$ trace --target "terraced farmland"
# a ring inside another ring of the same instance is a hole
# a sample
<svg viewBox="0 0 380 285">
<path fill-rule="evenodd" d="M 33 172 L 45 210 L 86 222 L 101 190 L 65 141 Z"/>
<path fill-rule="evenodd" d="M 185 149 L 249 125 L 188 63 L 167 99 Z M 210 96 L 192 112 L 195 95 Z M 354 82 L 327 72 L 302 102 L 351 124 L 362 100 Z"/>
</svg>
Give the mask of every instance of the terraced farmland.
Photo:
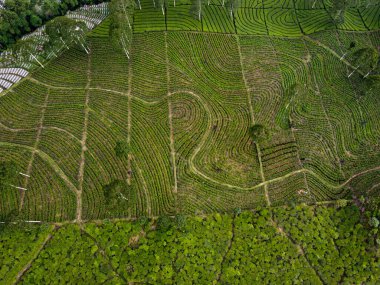
<svg viewBox="0 0 380 285">
<path fill-rule="evenodd" d="M 380 39 L 378 29 L 377 13 L 362 7 L 352 7 L 347 11 L 345 24 L 338 27 L 332 25 L 325 5 L 303 6 L 303 1 L 245 1 L 232 15 L 216 1 L 205 5 L 201 22 L 190 15 L 191 3 L 177 1 L 176 5 L 168 4 L 163 10 L 144 0 L 134 14 L 133 36 L 130 60 L 112 45 L 108 37 L 109 19 L 105 21 L 88 36 L 89 55 L 79 46 L 74 46 L 42 68 L 37 69 L 0 95 L 0 162 L 14 162 L 17 172 L 13 183 L 0 193 L 0 216 L 4 217 L 18 210 L 24 219 L 45 221 L 88 220 L 121 217 L 135 217 L 232 211 L 236 208 L 253 209 L 263 206 L 276 206 L 293 203 L 311 203 L 341 199 L 351 199 L 352 195 L 377 193 L 380 188 L 380 93 L 378 88 L 366 93 L 360 92 L 368 70 L 354 66 L 354 52 L 363 48 L 379 49 Z M 252 126 L 260 126 L 269 132 L 267 139 L 259 140 L 252 135 Z"/>
</svg>

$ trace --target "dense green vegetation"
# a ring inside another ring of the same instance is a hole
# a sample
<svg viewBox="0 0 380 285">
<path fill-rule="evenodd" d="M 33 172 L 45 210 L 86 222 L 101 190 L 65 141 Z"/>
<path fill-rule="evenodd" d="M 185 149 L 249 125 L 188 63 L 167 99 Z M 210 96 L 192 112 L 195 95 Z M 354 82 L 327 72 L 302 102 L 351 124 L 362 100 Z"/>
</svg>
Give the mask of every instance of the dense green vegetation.
<svg viewBox="0 0 380 285">
<path fill-rule="evenodd" d="M 109 17 L 89 33 L 87 25 L 72 18 L 57 17 L 46 25 L 43 45 L 36 36 L 18 41 L 5 59 L 18 68 L 37 52 L 39 68 L 33 67 L 27 77 L 0 94 L 0 284 L 51 284 L 376 284 L 380 278 L 379 244 L 380 136 L 380 55 L 380 5 L 336 0 L 316 1 L 289 0 L 199 1 L 134 1 L 114 0 L 109 4 Z M 16 33 L 3 32 L 8 40 L 3 47 L 28 30 L 27 26 L 33 22 L 35 27 L 49 18 L 83 3 L 62 1 L 49 8 L 59 10 L 46 16 L 45 7 L 37 10 L 38 3 L 20 2 L 18 20 L 24 21 Z M 47 17 L 38 20 L 30 15 L 38 10 Z M 10 9 L 0 11 L 16 18 Z M 56 52 L 52 61 L 45 55 Z M 10 27 L 1 23 L 0 32 Z M 102 13 L 94 8 L 91 15 Z M 67 5 L 58 9 L 55 5 Z"/>
<path fill-rule="evenodd" d="M 29 262 L 36 258 L 39 253 L 41 246 L 49 238 L 49 233 L 51 233 L 54 227 L 47 225 L 7 224 L 7 225 L 0 224 L 0 282 L 3 284 L 13 284 L 16 280 L 18 274 L 27 264 Z"/>
<path fill-rule="evenodd" d="M 82 5 L 95 4 L 102 2 L 101 0 L 63 0 L 59 1 L 49 0 L 5 0 L 2 7 L 0 7 L 0 51 L 4 50 L 22 36 L 30 32 L 39 27 L 49 20 L 57 16 L 65 15 L 67 11 L 75 9 Z"/>
<path fill-rule="evenodd" d="M 0 279 L 5 285 L 15 280 L 17 274 L 28 262 L 32 261 L 29 269 L 21 275 L 21 284 L 63 284 L 67 282 L 101 284 L 121 284 L 134 283 L 157 284 L 351 284 L 374 284 L 380 278 L 378 246 L 375 242 L 374 232 L 378 227 L 368 225 L 364 217 L 374 215 L 380 219 L 377 212 L 366 212 L 363 216 L 356 206 L 316 206 L 311 206 L 283 207 L 242 212 L 236 209 L 234 214 L 214 214 L 206 216 L 187 216 L 179 215 L 172 217 L 163 216 L 154 220 L 142 218 L 133 222 L 121 221 L 104 221 L 82 225 L 68 224 L 53 228 L 42 225 L 30 227 L 26 230 L 10 224 L 7 230 L 0 232 L 1 247 L 0 264 Z"/>
</svg>

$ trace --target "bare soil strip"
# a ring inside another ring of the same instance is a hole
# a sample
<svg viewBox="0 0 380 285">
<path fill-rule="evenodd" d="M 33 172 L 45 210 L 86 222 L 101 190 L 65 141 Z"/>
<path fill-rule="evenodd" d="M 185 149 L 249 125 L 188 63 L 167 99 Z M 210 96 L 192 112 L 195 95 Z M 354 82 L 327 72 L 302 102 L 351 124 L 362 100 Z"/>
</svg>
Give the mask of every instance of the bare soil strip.
<svg viewBox="0 0 380 285">
<path fill-rule="evenodd" d="M 241 70 L 242 76 L 244 82 L 245 88 L 247 95 L 248 102 L 251 118 L 252 125 L 254 125 L 255 121 L 253 107 L 250 93 L 249 88 L 246 77 L 245 77 L 242 52 L 241 53 L 241 48 L 240 41 L 238 36 L 236 36 L 237 43 L 239 56 Z M 260 169 L 260 175 L 263 183 L 264 182 L 266 181 L 262 162 L 262 158 L 261 151 L 260 147 L 258 143 L 255 143 L 258 158 Z M 267 184 L 265 184 L 264 187 L 265 196 L 266 200 L 268 206 L 271 206 L 271 204 L 269 196 Z"/>
<path fill-rule="evenodd" d="M 48 104 L 50 89 L 48 89 L 45 98 L 44 104 L 41 110 L 41 115 L 38 128 L 37 129 L 36 139 L 31 156 L 31 158 L 27 167 L 25 179 L 24 181 L 23 188 L 27 189 L 28 183 L 29 183 L 29 179 L 32 173 L 33 164 L 36 152 L 39 144 L 42 131 L 43 127 L 44 118 L 46 110 Z M 23 208 L 25 196 L 25 190 L 20 190 L 20 200 L 19 211 L 21 212 Z"/>
<path fill-rule="evenodd" d="M 80 162 L 79 166 L 78 181 L 78 189 L 76 197 L 77 199 L 76 222 L 81 223 L 82 221 L 82 199 L 83 183 L 84 177 L 85 157 L 85 153 L 87 150 L 86 142 L 87 140 L 88 120 L 89 114 L 90 90 L 89 88 L 91 83 L 91 49 L 88 57 L 87 78 L 86 91 L 86 95 L 84 111 L 84 123 L 82 136 L 81 143 L 82 148 Z"/>
<path fill-rule="evenodd" d="M 172 109 L 170 100 L 168 100 L 169 119 L 170 131 L 170 146 L 171 152 L 173 173 L 174 179 L 174 186 L 173 191 L 176 195 L 177 191 L 177 177 L 176 156 L 174 140 L 174 134 L 172 120 Z"/>
</svg>

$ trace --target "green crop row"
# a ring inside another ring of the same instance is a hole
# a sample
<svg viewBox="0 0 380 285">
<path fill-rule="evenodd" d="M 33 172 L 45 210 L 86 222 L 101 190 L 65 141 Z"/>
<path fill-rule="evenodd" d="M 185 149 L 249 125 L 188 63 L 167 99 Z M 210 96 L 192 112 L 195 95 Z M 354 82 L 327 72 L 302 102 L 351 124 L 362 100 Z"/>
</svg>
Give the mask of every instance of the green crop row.
<svg viewBox="0 0 380 285">
<path fill-rule="evenodd" d="M 345 11 L 343 23 L 336 23 L 327 8 L 319 7 L 321 1 L 316 1 L 316 10 L 301 6 L 312 1 L 298 1 L 294 10 L 293 1 L 287 0 L 261 4 L 261 0 L 256 5 L 252 0 L 247 3 L 243 2 L 241 6 L 232 11 L 227 4 L 223 7 L 223 3 L 204 2 L 200 7 L 190 3 L 180 3 L 175 6 L 171 3 L 163 8 L 157 2 L 154 7 L 153 2 L 143 1 L 142 9 L 135 10 L 134 27 L 134 33 L 140 33 L 154 31 L 199 31 L 219 33 L 260 35 L 264 34 L 289 37 L 299 37 L 303 34 L 311 34 L 318 31 L 335 29 L 353 31 L 359 31 L 376 30 L 380 28 L 379 14 L 380 10 L 380 5 L 356 8 L 351 7 Z"/>
</svg>

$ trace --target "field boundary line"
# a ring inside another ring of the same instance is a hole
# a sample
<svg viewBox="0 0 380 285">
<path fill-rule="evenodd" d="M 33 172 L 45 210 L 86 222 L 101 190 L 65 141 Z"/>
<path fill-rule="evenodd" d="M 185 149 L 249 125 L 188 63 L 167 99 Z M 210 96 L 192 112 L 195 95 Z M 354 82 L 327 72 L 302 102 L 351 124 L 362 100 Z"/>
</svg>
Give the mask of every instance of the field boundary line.
<svg viewBox="0 0 380 285">
<path fill-rule="evenodd" d="M 86 89 L 85 85 L 84 87 L 75 87 L 59 86 L 48 84 L 39 80 L 36 79 L 32 77 L 26 77 L 25 80 L 28 80 L 40 85 L 44 86 L 48 88 L 54 89 L 71 90 L 84 90 Z"/>
<path fill-rule="evenodd" d="M 343 171 L 342 166 L 340 162 L 340 159 L 337 145 L 336 138 L 338 135 L 338 131 L 335 131 L 331 123 L 330 117 L 328 115 L 325 105 L 323 101 L 323 96 L 321 92 L 320 91 L 319 85 L 317 80 L 316 75 L 308 63 L 307 66 L 307 70 L 312 76 L 313 82 L 314 82 L 317 94 L 320 100 L 320 103 L 322 107 L 323 111 L 329 127 L 332 134 L 332 142 L 334 147 L 336 158 L 335 156 L 336 162 L 343 177 L 345 179 L 345 175 Z M 309 56 L 311 56 L 309 49 L 306 44 L 304 40 L 303 39 L 303 43 L 306 50 Z"/>
<path fill-rule="evenodd" d="M 26 129 L 22 128 L 21 129 L 17 128 L 12 128 L 0 122 L 0 128 L 7 130 L 11 132 L 20 132 L 33 131 L 38 130 L 38 127 L 32 128 L 24 128 Z"/>
<path fill-rule="evenodd" d="M 129 150 L 131 149 L 131 139 L 132 119 L 132 113 L 131 109 L 132 97 L 131 91 L 132 93 L 132 77 L 133 75 L 132 70 L 132 66 L 131 62 L 129 62 L 128 67 L 128 89 L 127 94 L 123 93 L 120 94 L 126 95 L 128 100 L 127 103 L 127 142 Z M 127 175 L 127 184 L 131 186 L 131 182 L 132 176 L 131 178 L 132 169 L 131 162 L 132 156 L 130 152 L 129 152 L 127 157 L 127 161 L 128 165 L 127 166 L 128 170 Z"/>
<path fill-rule="evenodd" d="M 356 7 L 356 9 L 359 15 L 362 22 L 363 22 L 364 26 L 367 30 L 367 31 L 371 31 L 371 29 L 367 26 L 366 22 L 365 22 L 361 12 L 359 8 Z"/>
<path fill-rule="evenodd" d="M 276 59 L 276 64 L 281 80 L 281 85 L 285 82 L 281 68 L 279 64 L 280 60 L 279 59 L 279 52 L 276 48 L 271 38 L 269 38 L 273 53 Z M 291 125 L 291 134 L 294 141 L 297 147 L 297 158 L 299 166 L 300 169 L 304 169 L 304 167 L 301 162 L 299 151 L 299 145 L 295 135 L 293 127 Z M 311 192 L 308 183 L 307 178 L 305 173 L 303 173 L 303 175 L 305 186 L 307 191 L 314 199 L 315 201 L 315 197 Z M 307 70 L 307 66 L 305 62 L 301 60 L 303 65 Z M 291 115 L 291 113 L 289 113 L 289 121 L 292 122 Z M 294 0 L 293 1 L 293 5 L 296 5 L 295 4 Z M 308 79 L 310 79 L 308 73 Z M 283 92 L 286 92 L 285 88 Z M 283 97 L 286 94 L 282 94 Z M 298 57 L 297 60 L 300 60 Z M 309 86 L 308 89 L 310 88 Z"/>
<path fill-rule="evenodd" d="M 138 217 L 125 216 L 123 217 L 118 217 L 101 219 L 83 220 L 83 223 L 89 223 L 100 224 L 106 221 L 117 222 L 131 222 L 136 221 L 140 218 Z M 338 201 L 345 201 L 348 203 L 350 203 L 354 201 L 350 199 L 338 199 L 334 200 L 330 200 L 318 201 L 317 202 L 313 204 L 309 204 L 310 207 L 313 206 L 327 205 L 331 204 L 332 205 L 336 205 Z M 76 220 L 64 220 L 66 221 L 56 222 L 49 221 L 43 222 L 45 221 L 40 221 L 36 224 L 51 224 L 60 227 L 64 225 L 71 224 L 76 224 Z M 210 215 L 214 212 L 207 212 L 206 214 L 198 215 L 194 215 L 200 217 L 205 217 Z M 284 207 L 286 207 L 286 205 L 278 205 L 274 206 L 271 206 L 272 209 Z M 244 208 L 245 211 L 255 211 L 258 209 L 256 208 Z M 153 219 L 157 219 L 161 216 L 154 216 L 152 215 L 148 217 Z M 167 216 L 174 219 L 177 215 L 169 215 Z M 17 224 L 17 222 L 12 222 L 13 224 Z M 219 213 L 223 213 L 221 212 L 216 212 Z M 24 221 L 22 222 L 26 222 L 28 221 Z"/>
<path fill-rule="evenodd" d="M 173 191 L 176 195 L 178 189 L 177 187 L 177 183 L 176 156 L 175 148 L 174 135 L 172 119 L 172 108 L 170 100 L 168 100 L 169 119 L 170 131 L 170 145 L 173 168 L 174 182 L 174 187 Z"/>
<path fill-rule="evenodd" d="M 47 154 L 41 150 L 36 150 L 36 154 L 40 156 L 40 158 L 49 164 L 54 170 L 58 176 L 63 179 L 68 187 L 76 194 L 78 190 L 77 189 L 71 181 L 66 175 L 64 172 L 55 161 L 54 159 Z M 23 148 L 29 150 L 29 151 L 33 151 L 33 147 L 14 143 L 0 142 L 0 146 L 17 147 Z"/>
<path fill-rule="evenodd" d="M 244 69 L 243 58 L 241 50 L 240 40 L 238 36 L 236 36 L 236 40 L 238 49 L 239 59 L 242 77 L 244 84 L 245 90 L 247 95 L 247 99 L 249 107 L 251 117 L 252 127 L 255 123 L 254 110 L 253 108 L 251 95 L 249 89 L 248 83 L 245 74 Z M 258 142 L 257 142 L 255 143 L 254 143 L 256 148 L 258 160 L 259 162 L 260 171 L 260 175 L 263 183 L 266 181 L 263 167 L 261 150 Z M 265 198 L 268 206 L 271 206 L 271 203 L 268 191 L 267 183 L 266 185 L 265 183 L 264 188 Z"/>
<path fill-rule="evenodd" d="M 305 34 L 301 25 L 299 19 L 297 12 L 295 0 L 292 0 L 293 6 L 293 8 L 292 8 L 294 12 L 295 17 L 297 22 L 297 24 L 301 32 L 301 34 Z"/>
<path fill-rule="evenodd" d="M 0 128 L 7 130 L 11 132 L 22 132 L 33 131 L 38 130 L 38 127 L 34 128 L 11 128 L 8 126 L 7 126 L 0 122 Z M 55 130 L 57 131 L 66 133 L 66 134 L 80 142 L 80 138 L 79 140 L 75 135 L 68 131 L 64 129 L 58 127 L 50 126 L 42 126 L 42 130 Z"/>
<path fill-rule="evenodd" d="M 175 143 L 174 132 L 173 123 L 172 116 L 173 118 L 171 100 L 170 96 L 170 70 L 168 52 L 168 47 L 167 32 L 164 32 L 165 46 L 165 57 L 166 65 L 167 87 L 167 94 L 168 100 L 167 98 L 168 104 L 168 114 L 170 133 L 170 142 L 171 156 L 173 171 L 174 181 L 174 185 L 173 192 L 175 195 L 175 208 L 177 208 L 177 199 L 176 195 L 178 191 L 177 170 L 176 159 Z"/>
<path fill-rule="evenodd" d="M 341 56 L 338 54 L 332 49 L 318 40 L 314 39 L 308 35 L 303 35 L 305 36 L 301 37 L 312 43 L 315 45 L 319 46 L 331 53 L 333 55 L 348 66 L 353 69 L 356 69 L 352 64 L 345 59 L 341 59 Z M 366 75 L 359 69 L 357 69 L 356 72 L 363 76 Z"/>
<path fill-rule="evenodd" d="M 143 186 L 143 190 L 146 198 L 146 204 L 147 206 L 146 211 L 148 216 L 151 216 L 152 210 L 152 204 L 150 199 L 149 190 L 148 192 L 148 187 L 144 178 L 143 173 L 136 160 L 134 160 L 134 162 L 136 165 L 138 172 L 141 177 Z"/>
<path fill-rule="evenodd" d="M 82 146 L 81 152 L 79 168 L 78 175 L 78 190 L 76 194 L 77 199 L 76 220 L 80 224 L 82 220 L 82 195 L 83 189 L 84 173 L 87 147 L 86 142 L 87 142 L 88 128 L 88 124 L 90 108 L 89 104 L 90 102 L 90 91 L 89 87 L 91 86 L 91 67 L 92 69 L 91 60 L 92 55 L 91 51 L 91 47 L 88 55 L 87 70 L 87 83 L 85 88 L 86 92 L 85 102 L 84 109 L 84 116 L 83 129 L 81 143 L 81 148 Z"/>
<path fill-rule="evenodd" d="M 32 172 L 33 164 L 36 152 L 38 148 L 42 131 L 44 120 L 45 114 L 48 104 L 50 89 L 47 89 L 47 92 L 45 97 L 44 104 L 41 110 L 40 114 L 40 118 L 37 129 L 36 138 L 30 160 L 27 167 L 26 174 L 23 186 L 23 188 L 27 189 L 27 188 L 29 181 L 30 176 Z M 25 190 L 20 190 L 20 195 L 21 193 L 20 199 L 19 212 L 21 212 L 23 208 L 25 196 Z"/>
<path fill-rule="evenodd" d="M 369 193 L 373 191 L 375 189 L 379 187 L 380 187 L 380 183 L 378 183 L 374 185 L 368 190 L 367 189 L 367 193 Z"/>
</svg>

